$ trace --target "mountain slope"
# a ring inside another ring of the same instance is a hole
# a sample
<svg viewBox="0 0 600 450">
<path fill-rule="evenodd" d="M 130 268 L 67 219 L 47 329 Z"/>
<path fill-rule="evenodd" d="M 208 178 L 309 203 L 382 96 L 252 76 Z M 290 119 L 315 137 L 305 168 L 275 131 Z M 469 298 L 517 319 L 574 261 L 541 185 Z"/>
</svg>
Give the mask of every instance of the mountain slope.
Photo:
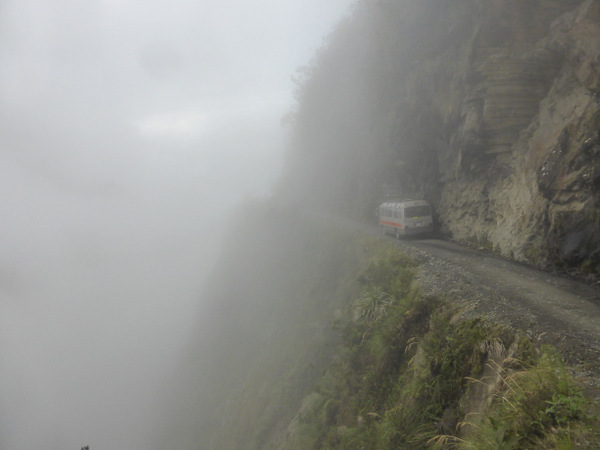
<svg viewBox="0 0 600 450">
<path fill-rule="evenodd" d="M 279 187 L 281 196 L 360 217 L 369 217 L 387 189 L 426 197 L 436 206 L 442 231 L 463 242 L 473 242 L 519 260 L 559 267 L 574 267 L 597 275 L 600 268 L 600 119 L 598 97 L 600 78 L 600 4 L 596 1 L 494 1 L 466 0 L 454 2 L 404 0 L 360 3 L 354 14 L 336 28 L 310 66 L 299 73 L 298 108 L 291 117 L 293 136 L 287 167 Z"/>
<path fill-rule="evenodd" d="M 297 107 L 286 120 L 292 131 L 286 166 L 272 199 L 248 203 L 235 217 L 221 260 L 203 297 L 211 306 L 204 311 L 183 362 L 175 371 L 156 448 L 380 448 L 456 444 L 467 435 L 453 427 L 473 413 L 489 412 L 484 419 L 489 435 L 473 433 L 473 449 L 491 437 L 509 448 L 548 448 L 587 434 L 569 434 L 569 426 L 585 430 L 583 397 L 551 350 L 541 350 L 528 338 L 480 320 L 461 322 L 443 298 L 425 298 L 412 282 L 414 263 L 385 243 L 358 237 L 316 218 L 314 211 L 372 221 L 375 208 L 389 190 L 424 196 L 435 205 L 441 230 L 455 239 L 538 265 L 574 269 L 597 277 L 600 270 L 600 71 L 600 1 L 586 0 L 399 0 L 364 1 L 332 32 L 312 62 L 298 72 Z M 469 391 L 484 382 L 486 362 L 501 364 L 510 357 L 517 366 L 505 367 L 510 378 L 495 380 L 490 392 L 519 403 L 519 429 L 502 427 L 502 421 L 518 423 L 503 406 L 469 398 Z M 381 300 L 363 322 L 355 305 L 369 299 Z M 532 395 L 511 396 L 512 381 L 523 384 Z M 535 379 L 549 382 L 539 391 Z M 536 398 L 533 410 L 527 399 Z"/>
</svg>

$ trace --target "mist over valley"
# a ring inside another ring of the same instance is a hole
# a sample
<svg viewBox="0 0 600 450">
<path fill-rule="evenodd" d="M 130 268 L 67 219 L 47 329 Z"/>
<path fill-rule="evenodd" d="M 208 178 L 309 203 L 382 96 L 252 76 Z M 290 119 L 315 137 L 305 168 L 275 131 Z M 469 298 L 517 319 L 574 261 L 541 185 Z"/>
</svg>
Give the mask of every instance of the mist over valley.
<svg viewBox="0 0 600 450">
<path fill-rule="evenodd" d="M 280 119 L 292 107 L 292 72 L 310 57 L 333 22 L 344 12 L 346 2 L 288 4 L 225 2 L 218 5 L 207 2 L 65 2 L 55 5 L 8 1 L 0 5 L 0 143 L 0 186 L 4 213 L 0 236 L 0 342 L 3 357 L 0 367 L 0 447 L 15 450 L 37 448 L 150 449 L 161 400 L 195 327 L 207 306 L 203 293 L 207 276 L 215 266 L 225 225 L 236 205 L 245 198 L 267 196 L 281 168 L 285 135 Z"/>
<path fill-rule="evenodd" d="M 493 448 L 593 448 L 600 445 L 597 402 L 600 379 L 600 293 L 600 133 L 599 83 L 600 3 L 596 0 L 462 1 L 408 0 L 309 2 L 207 2 L 141 3 L 131 0 L 47 5 L 9 1 L 0 6 L 0 142 L 0 196 L 7 212 L 0 226 L 0 348 L 0 447 L 9 449 L 52 448 L 128 449 Z M 427 232 L 403 239 L 407 199 L 421 211 L 406 217 L 416 226 L 426 224 Z"/>
</svg>

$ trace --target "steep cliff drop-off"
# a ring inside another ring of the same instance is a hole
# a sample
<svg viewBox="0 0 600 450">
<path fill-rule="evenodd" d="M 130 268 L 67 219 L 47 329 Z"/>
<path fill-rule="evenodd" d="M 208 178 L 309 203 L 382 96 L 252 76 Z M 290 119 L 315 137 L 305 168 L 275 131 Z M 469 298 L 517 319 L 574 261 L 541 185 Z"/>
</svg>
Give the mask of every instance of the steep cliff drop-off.
<svg viewBox="0 0 600 450">
<path fill-rule="evenodd" d="M 441 231 L 456 240 L 476 244 L 513 258 L 548 267 L 571 268 L 598 275 L 600 271 L 600 2 L 592 0 L 534 0 L 528 1 L 466 0 L 454 2 L 405 0 L 398 2 L 364 2 L 331 34 L 312 64 L 301 72 L 298 92 L 299 108 L 294 112 L 292 148 L 280 190 L 285 196 L 355 216 L 369 217 L 388 186 L 427 197 L 436 205 Z"/>
</svg>

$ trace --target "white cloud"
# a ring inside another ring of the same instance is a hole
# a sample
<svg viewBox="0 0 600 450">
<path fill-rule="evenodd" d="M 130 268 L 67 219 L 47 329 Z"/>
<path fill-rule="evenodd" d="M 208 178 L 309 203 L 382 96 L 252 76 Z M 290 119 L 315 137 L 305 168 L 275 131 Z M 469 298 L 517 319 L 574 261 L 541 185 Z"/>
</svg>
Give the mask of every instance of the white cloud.
<svg viewBox="0 0 600 450">
<path fill-rule="evenodd" d="M 145 419 L 168 363 L 173 361 L 193 321 L 203 275 L 212 262 L 220 223 L 216 215 L 246 196 L 265 193 L 281 167 L 284 139 L 279 120 L 292 106 L 292 73 L 310 57 L 350 0 L 221 0 L 56 0 L 0 0 L 0 203 L 4 206 L 0 237 L 0 345 L 3 357 L 0 374 L 0 447 L 17 450 L 32 448 L 109 448 L 146 449 L 137 439 L 150 431 Z"/>
<path fill-rule="evenodd" d="M 159 115 L 153 115 L 144 119 L 136 125 L 141 136 L 147 139 L 158 138 L 192 139 L 200 137 L 207 129 L 208 124 L 206 116 L 200 113 L 192 112 L 181 112 L 177 113 L 170 113 Z"/>
</svg>

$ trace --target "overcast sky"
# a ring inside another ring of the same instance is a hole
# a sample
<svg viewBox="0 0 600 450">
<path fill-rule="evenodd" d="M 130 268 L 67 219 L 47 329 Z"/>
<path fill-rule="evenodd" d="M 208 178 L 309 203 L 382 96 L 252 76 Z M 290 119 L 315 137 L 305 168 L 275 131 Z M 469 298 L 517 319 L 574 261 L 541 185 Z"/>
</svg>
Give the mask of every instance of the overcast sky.
<svg viewBox="0 0 600 450">
<path fill-rule="evenodd" d="M 297 67 L 307 63 L 326 35 L 347 10 L 351 0 L 170 0 L 0 0 L 0 200 L 3 212 L 0 229 L 0 448 L 9 450 L 52 449 L 143 449 L 148 416 L 168 366 L 176 363 L 201 298 L 202 278 L 213 260 L 220 222 L 233 205 L 244 197 L 265 195 L 280 169 L 285 138 L 280 119 L 293 105 L 291 77 Z"/>
</svg>

